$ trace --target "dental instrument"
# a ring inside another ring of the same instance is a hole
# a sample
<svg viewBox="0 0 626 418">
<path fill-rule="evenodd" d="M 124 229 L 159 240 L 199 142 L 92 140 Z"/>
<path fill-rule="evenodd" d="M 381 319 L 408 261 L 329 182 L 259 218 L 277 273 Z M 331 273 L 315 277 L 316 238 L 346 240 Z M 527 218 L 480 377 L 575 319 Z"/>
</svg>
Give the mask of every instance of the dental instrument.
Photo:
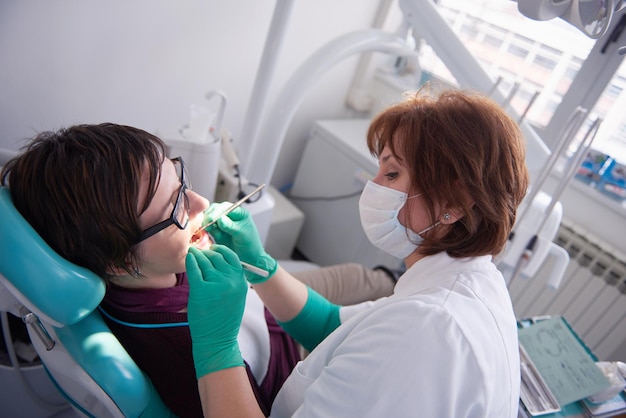
<svg viewBox="0 0 626 418">
<path fill-rule="evenodd" d="M 262 277 L 269 277 L 269 272 L 245 262 L 241 261 L 240 262 L 243 269 L 249 271 Z"/>
<path fill-rule="evenodd" d="M 195 234 L 208 227 L 214 224 L 221 217 L 228 214 L 245 202 L 253 196 L 258 192 L 265 187 L 265 183 L 259 186 L 251 192 L 233 204 L 229 207 L 223 212 L 208 223 L 199 228 L 199 229 L 193 233 Z"/>
</svg>

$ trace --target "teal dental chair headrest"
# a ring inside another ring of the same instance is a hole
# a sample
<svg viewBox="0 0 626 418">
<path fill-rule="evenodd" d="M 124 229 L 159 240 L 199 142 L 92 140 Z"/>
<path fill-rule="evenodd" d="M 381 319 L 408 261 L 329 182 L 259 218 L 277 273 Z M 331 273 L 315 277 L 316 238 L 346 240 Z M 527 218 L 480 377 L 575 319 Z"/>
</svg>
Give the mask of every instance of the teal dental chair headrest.
<svg viewBox="0 0 626 418">
<path fill-rule="evenodd" d="M 8 188 L 0 186 L 0 272 L 21 294 L 26 299 L 19 301 L 35 313 L 47 317 L 54 326 L 62 326 L 74 324 L 90 314 L 98 305 L 104 296 L 105 285 L 102 279 L 89 270 L 69 262 L 52 250 L 15 208 Z"/>
</svg>

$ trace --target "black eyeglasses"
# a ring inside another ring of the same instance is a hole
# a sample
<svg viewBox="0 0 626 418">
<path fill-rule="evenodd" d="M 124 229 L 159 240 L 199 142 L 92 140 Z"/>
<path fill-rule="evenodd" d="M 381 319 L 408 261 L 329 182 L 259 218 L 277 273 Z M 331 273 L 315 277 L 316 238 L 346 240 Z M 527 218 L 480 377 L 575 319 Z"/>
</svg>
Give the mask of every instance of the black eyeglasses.
<svg viewBox="0 0 626 418">
<path fill-rule="evenodd" d="M 182 230 L 186 228 L 189 220 L 190 206 L 188 198 L 186 194 L 186 190 L 191 189 L 191 183 L 187 184 L 188 177 L 182 157 L 177 157 L 170 160 L 174 163 L 178 175 L 180 179 L 181 187 L 178 193 L 174 207 L 169 218 L 154 225 L 148 228 L 143 231 L 138 242 L 145 240 L 150 237 L 173 224 Z"/>
</svg>

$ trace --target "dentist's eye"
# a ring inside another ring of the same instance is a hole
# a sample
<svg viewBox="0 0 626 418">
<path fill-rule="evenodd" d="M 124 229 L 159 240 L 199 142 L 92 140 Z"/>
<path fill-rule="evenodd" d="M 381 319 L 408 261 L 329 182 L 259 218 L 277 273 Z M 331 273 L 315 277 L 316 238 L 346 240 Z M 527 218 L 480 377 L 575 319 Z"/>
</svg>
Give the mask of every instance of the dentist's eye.
<svg viewBox="0 0 626 418">
<path fill-rule="evenodd" d="M 398 172 L 388 172 L 390 173 L 386 173 L 385 176 L 386 177 L 390 180 L 396 179 L 398 176 Z"/>
</svg>

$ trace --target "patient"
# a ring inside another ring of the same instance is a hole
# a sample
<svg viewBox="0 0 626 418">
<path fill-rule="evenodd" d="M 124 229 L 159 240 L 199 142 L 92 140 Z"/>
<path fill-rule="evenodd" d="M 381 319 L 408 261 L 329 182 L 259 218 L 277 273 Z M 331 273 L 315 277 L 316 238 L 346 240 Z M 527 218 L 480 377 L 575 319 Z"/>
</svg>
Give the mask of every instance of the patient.
<svg viewBox="0 0 626 418">
<path fill-rule="evenodd" d="M 107 284 L 107 291 L 100 309 L 108 325 L 137 364 L 150 378 L 166 405 L 179 417 L 201 417 L 202 413 L 192 355 L 186 308 L 189 288 L 185 271 L 185 259 L 193 234 L 201 225 L 204 211 L 211 203 L 193 191 L 182 158 L 165 158 L 165 145 L 160 139 L 140 129 L 112 124 L 75 126 L 55 132 L 41 133 L 26 146 L 21 154 L 8 162 L 1 171 L 2 185 L 9 186 L 15 207 L 51 247 L 63 257 L 98 274 Z M 300 357 L 297 344 L 281 329 L 254 291 L 250 289 L 238 339 L 250 381 L 261 409 L 268 415 L 274 397 Z M 384 271 L 371 271 L 354 263 L 299 273 L 301 280 L 336 303 L 349 304 L 392 294 L 394 283 Z M 202 242 L 193 244 L 202 247 L 209 243 Z"/>
</svg>

